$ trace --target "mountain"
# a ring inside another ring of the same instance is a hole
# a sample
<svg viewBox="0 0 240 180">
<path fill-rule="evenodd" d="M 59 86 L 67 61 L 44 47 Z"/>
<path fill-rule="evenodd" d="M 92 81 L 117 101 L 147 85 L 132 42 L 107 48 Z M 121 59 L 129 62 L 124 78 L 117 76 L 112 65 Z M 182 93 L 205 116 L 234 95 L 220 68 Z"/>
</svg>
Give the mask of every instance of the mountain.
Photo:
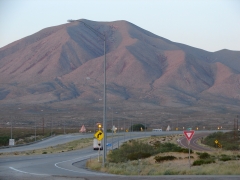
<svg viewBox="0 0 240 180">
<path fill-rule="evenodd" d="M 123 106 L 127 104 L 143 104 L 152 106 L 171 107 L 210 107 L 216 106 L 220 107 L 240 106 L 240 51 L 222 50 L 215 52 L 210 52 L 179 43 L 173 42 L 143 29 L 127 21 L 96 22 L 83 19 L 81 20 L 106 36 L 107 80 L 107 103 Z M 74 22 L 44 29 L 34 34 L 12 43 L 0 49 L 0 104 L 4 105 L 25 104 L 33 105 L 42 104 L 52 105 L 66 102 L 70 105 L 76 104 L 98 106 L 103 96 L 103 64 L 104 60 L 103 51 L 103 40 L 80 22 Z"/>
</svg>

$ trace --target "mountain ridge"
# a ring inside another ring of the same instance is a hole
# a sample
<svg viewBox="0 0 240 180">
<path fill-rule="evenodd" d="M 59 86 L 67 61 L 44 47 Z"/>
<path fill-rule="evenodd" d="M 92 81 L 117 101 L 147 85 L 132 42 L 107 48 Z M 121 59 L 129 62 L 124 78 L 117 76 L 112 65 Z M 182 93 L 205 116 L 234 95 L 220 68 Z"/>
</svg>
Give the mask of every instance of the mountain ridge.
<svg viewBox="0 0 240 180">
<path fill-rule="evenodd" d="M 106 35 L 107 39 L 106 44 L 107 68 L 107 94 L 109 102 L 117 102 L 128 103 L 128 101 L 152 103 L 157 106 L 191 106 L 194 104 L 198 104 L 200 100 L 211 102 L 211 96 L 216 104 L 219 99 L 219 106 L 226 106 L 229 104 L 239 105 L 240 95 L 240 52 L 223 49 L 215 52 L 210 52 L 183 44 L 174 42 L 156 35 L 133 24 L 126 21 L 100 22 L 86 20 L 82 20 L 98 31 Z M 102 97 L 103 77 L 103 41 L 81 23 L 74 22 L 44 29 L 34 34 L 14 42 L 0 49 L 0 74 L 1 78 L 0 93 L 0 100 L 2 104 L 11 104 L 17 102 L 25 104 L 52 103 L 75 100 L 86 101 L 93 104 L 97 104 Z M 228 104 L 222 104 L 223 101 Z"/>
</svg>

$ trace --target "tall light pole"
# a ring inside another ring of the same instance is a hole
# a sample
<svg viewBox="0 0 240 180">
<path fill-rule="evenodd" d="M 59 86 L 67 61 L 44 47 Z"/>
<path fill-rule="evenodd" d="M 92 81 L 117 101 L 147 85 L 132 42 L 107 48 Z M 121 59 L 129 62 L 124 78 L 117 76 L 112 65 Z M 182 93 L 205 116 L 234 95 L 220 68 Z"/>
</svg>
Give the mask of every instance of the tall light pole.
<svg viewBox="0 0 240 180">
<path fill-rule="evenodd" d="M 104 133 L 103 140 L 103 166 L 105 166 L 106 152 L 106 141 L 107 135 L 106 118 L 106 36 L 100 32 L 96 30 L 92 27 L 87 24 L 81 20 L 68 20 L 68 22 L 78 22 L 82 23 L 89 29 L 99 37 L 103 40 L 104 44 L 104 75 L 104 90 L 103 107 L 103 129 Z"/>
<path fill-rule="evenodd" d="M 36 118 L 34 118 L 35 120 L 35 142 L 36 140 Z"/>
<path fill-rule="evenodd" d="M 112 130 L 111 128 L 112 132 L 112 151 L 113 149 L 113 130 L 114 132 L 113 125 L 113 108 L 109 107 L 109 109 L 112 109 Z"/>
<path fill-rule="evenodd" d="M 11 140 L 12 138 L 12 132 L 13 124 L 12 117 L 11 119 Z"/>
</svg>

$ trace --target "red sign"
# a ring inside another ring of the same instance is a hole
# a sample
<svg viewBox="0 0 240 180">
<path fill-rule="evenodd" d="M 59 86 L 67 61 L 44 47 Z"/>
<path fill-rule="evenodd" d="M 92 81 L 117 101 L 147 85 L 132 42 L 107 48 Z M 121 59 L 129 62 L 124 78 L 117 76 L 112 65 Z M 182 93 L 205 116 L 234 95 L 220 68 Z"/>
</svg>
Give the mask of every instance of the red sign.
<svg viewBox="0 0 240 180">
<path fill-rule="evenodd" d="M 184 131 L 184 133 L 186 137 L 188 140 L 189 141 L 190 141 L 194 134 L 194 131 L 192 130 L 190 131 Z"/>
</svg>

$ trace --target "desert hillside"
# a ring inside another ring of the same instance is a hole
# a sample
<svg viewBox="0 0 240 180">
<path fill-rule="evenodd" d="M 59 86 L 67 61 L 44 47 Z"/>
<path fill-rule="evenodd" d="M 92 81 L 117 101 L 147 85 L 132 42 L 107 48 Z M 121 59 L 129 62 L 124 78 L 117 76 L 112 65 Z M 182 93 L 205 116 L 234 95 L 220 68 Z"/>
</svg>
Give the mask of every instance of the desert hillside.
<svg viewBox="0 0 240 180">
<path fill-rule="evenodd" d="M 107 102 L 120 107 L 130 103 L 131 106 L 145 104 L 150 106 L 169 107 L 211 107 L 226 108 L 231 106 L 238 107 L 240 103 L 240 52 L 228 50 L 222 50 L 215 52 L 210 52 L 179 43 L 173 42 L 143 29 L 127 21 L 101 22 L 96 22 L 83 19 L 83 21 L 98 31 L 106 35 L 107 77 Z M 83 24 L 78 22 L 74 22 L 44 29 L 34 34 L 12 43 L 0 49 L 0 105 L 5 106 L 17 104 L 33 105 L 44 104 L 51 106 L 67 103 L 72 105 L 77 104 L 100 107 L 100 102 L 103 97 L 103 40 L 98 37 Z"/>
</svg>

